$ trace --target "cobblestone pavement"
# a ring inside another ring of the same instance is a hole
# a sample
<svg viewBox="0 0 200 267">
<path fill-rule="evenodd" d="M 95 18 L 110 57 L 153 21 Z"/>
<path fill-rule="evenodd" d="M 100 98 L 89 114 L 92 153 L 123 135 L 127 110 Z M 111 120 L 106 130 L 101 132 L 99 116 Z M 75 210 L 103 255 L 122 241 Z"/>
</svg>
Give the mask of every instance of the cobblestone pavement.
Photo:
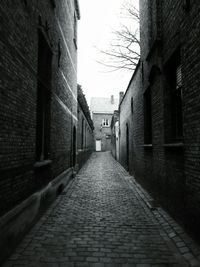
<svg viewBox="0 0 200 267">
<path fill-rule="evenodd" d="M 132 176 L 129 175 L 112 157 L 110 153 L 101 153 L 94 153 L 70 185 L 62 193 L 41 219 L 24 239 L 10 258 L 3 266 L 47 266 L 51 267 L 90 266 L 98 267 L 105 266 L 134 266 L 138 267 L 161 266 L 200 266 L 200 251 L 198 246 L 186 235 L 181 227 L 173 221 L 169 215 L 160 208 L 152 205 L 153 201 L 146 191 L 142 189 Z"/>
</svg>

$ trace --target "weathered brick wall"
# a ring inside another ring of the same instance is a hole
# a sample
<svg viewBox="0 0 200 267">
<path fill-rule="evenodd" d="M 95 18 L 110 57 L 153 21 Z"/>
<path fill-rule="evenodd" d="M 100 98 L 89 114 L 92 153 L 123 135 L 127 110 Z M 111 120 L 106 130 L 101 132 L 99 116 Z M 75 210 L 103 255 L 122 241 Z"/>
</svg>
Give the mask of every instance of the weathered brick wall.
<svg viewBox="0 0 200 267">
<path fill-rule="evenodd" d="M 73 41 L 74 35 L 73 29 L 75 8 L 72 0 L 55 2 L 55 8 L 50 0 L 40 1 L 6 1 L 2 0 L 0 4 L 0 19 L 1 29 L 0 52 L 0 127 L 1 129 L 0 136 L 0 209 L 1 215 L 12 208 L 38 189 L 42 187 L 55 177 L 71 166 L 72 144 L 72 129 L 77 123 L 77 110 L 76 57 L 77 51 Z M 34 166 L 35 162 L 36 120 L 37 84 L 38 34 L 38 26 L 44 33 L 44 35 L 51 48 L 52 55 L 51 99 L 51 118 L 50 151 L 49 159 L 53 162 L 50 165 L 35 169 Z M 59 55 L 58 45 L 59 41 L 61 54 Z M 60 57 L 60 61 L 58 65 L 58 57 Z"/>
<path fill-rule="evenodd" d="M 93 130 L 94 130 L 93 126 L 93 122 L 92 122 L 86 100 L 82 93 L 79 93 L 79 97 L 80 95 L 82 96 L 77 99 L 79 99 L 78 104 L 78 115 L 77 136 L 77 159 L 78 167 L 81 168 L 86 161 L 94 150 L 94 135 Z"/>
<path fill-rule="evenodd" d="M 199 133 L 200 129 L 199 124 L 199 95 L 198 91 L 200 80 L 199 76 L 200 68 L 200 44 L 199 31 L 200 19 L 198 15 L 200 11 L 199 3 L 196 1 L 190 1 L 190 8 L 185 10 L 184 5 L 184 1 L 178 0 L 174 1 L 170 0 L 160 2 L 155 0 L 152 2 L 145 0 L 140 0 L 141 32 L 141 62 L 130 83 L 120 107 L 120 162 L 127 168 L 126 127 L 127 124 L 129 128 L 129 172 L 136 174 L 137 178 L 159 196 L 164 205 L 178 214 L 186 215 L 190 213 L 190 222 L 198 222 L 199 212 L 200 192 L 199 187 L 200 183 L 199 140 Z M 179 47 L 182 67 L 183 97 L 183 145 L 179 144 L 169 144 L 170 122 L 168 117 L 169 107 L 167 103 L 167 89 L 169 85 L 166 78 L 166 66 L 174 53 Z M 147 88 L 151 88 L 152 124 L 152 145 L 144 145 L 144 93 Z M 133 115 L 131 112 L 131 97 L 133 98 L 134 108 Z M 150 22 L 158 24 L 150 28 Z M 152 3 L 151 10 L 148 9 Z"/>
<path fill-rule="evenodd" d="M 144 155 L 143 146 L 144 142 L 143 127 L 143 100 L 141 84 L 141 66 L 139 62 L 136 70 L 133 75 L 123 99 L 120 105 L 119 110 L 120 114 L 119 121 L 120 131 L 119 135 L 120 139 L 119 143 L 120 145 L 120 158 L 119 160 L 121 164 L 133 174 L 134 173 L 138 175 L 138 176 L 143 175 L 144 165 Z M 129 151 L 127 151 L 127 136 L 126 138 L 127 125 L 129 132 Z M 133 113 L 131 107 L 131 97 L 133 100 Z M 129 167 L 127 164 L 127 152 L 129 159 Z"/>
<path fill-rule="evenodd" d="M 184 81 L 183 100 L 184 134 L 184 167 L 188 196 L 187 202 L 189 215 L 191 211 L 191 216 L 188 215 L 189 220 L 194 221 L 197 228 L 199 230 L 200 216 L 200 142 L 200 107 L 199 103 L 200 97 L 199 91 L 200 85 L 200 24 L 200 6 L 198 0 L 191 1 L 190 10 L 186 11 L 183 10 L 181 25 L 181 35 L 182 53 L 181 57 L 183 68 L 183 77 Z"/>
</svg>

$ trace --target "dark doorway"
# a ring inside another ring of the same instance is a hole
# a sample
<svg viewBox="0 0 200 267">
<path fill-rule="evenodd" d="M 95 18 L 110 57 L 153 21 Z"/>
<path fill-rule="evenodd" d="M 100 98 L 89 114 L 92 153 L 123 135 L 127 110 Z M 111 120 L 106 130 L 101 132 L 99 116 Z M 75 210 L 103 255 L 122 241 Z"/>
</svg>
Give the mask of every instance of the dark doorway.
<svg viewBox="0 0 200 267">
<path fill-rule="evenodd" d="M 73 133 L 72 148 L 72 166 L 75 166 L 76 164 L 76 128 L 74 125 L 73 129 Z"/>
<path fill-rule="evenodd" d="M 82 123 L 81 132 L 81 149 L 84 149 L 84 119 L 82 119 Z"/>
<path fill-rule="evenodd" d="M 127 170 L 129 170 L 129 128 L 127 123 L 126 128 L 126 160 Z"/>
</svg>

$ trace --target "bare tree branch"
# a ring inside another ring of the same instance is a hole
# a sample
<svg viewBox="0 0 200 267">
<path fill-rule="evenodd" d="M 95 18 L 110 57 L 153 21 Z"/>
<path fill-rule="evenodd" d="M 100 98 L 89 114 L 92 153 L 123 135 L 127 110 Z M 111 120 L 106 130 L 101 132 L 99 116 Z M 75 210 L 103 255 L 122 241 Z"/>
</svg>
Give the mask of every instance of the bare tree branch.
<svg viewBox="0 0 200 267">
<path fill-rule="evenodd" d="M 136 25 L 134 30 L 129 26 L 123 23 L 119 29 L 113 31 L 113 39 L 108 48 L 104 50 L 99 50 L 102 55 L 104 55 L 104 59 L 97 62 L 113 70 L 119 70 L 124 69 L 133 71 L 137 64 L 140 57 L 140 50 L 139 27 L 139 12 L 130 2 L 127 6 L 127 2 L 122 8 L 122 14 L 125 19 L 132 20 L 134 25 Z"/>
</svg>

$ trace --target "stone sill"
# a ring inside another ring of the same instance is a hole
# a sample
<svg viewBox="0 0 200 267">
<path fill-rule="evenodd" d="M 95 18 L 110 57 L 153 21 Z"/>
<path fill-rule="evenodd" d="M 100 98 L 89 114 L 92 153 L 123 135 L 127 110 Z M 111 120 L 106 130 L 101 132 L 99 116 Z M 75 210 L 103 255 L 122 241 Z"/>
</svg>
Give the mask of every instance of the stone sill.
<svg viewBox="0 0 200 267">
<path fill-rule="evenodd" d="M 144 148 L 152 148 L 154 146 L 151 144 L 146 144 L 142 145 Z"/>
<path fill-rule="evenodd" d="M 162 145 L 166 148 L 183 148 L 184 147 L 184 143 L 180 142 L 177 142 L 173 143 L 169 143 Z"/>
<path fill-rule="evenodd" d="M 37 168 L 35 169 L 47 166 L 51 164 L 52 162 L 52 160 L 45 160 L 43 161 L 39 161 L 34 164 L 34 168 Z"/>
<path fill-rule="evenodd" d="M 78 155 L 80 153 L 85 152 L 90 150 L 87 148 L 83 149 L 85 148 L 81 149 L 78 149 L 76 155 Z"/>
</svg>

